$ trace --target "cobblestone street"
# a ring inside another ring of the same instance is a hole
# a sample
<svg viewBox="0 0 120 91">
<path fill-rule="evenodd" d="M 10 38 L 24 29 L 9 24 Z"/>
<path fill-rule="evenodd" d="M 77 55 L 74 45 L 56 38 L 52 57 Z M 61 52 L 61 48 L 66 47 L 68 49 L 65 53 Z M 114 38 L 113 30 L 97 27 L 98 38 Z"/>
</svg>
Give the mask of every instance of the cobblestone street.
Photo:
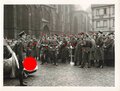
<svg viewBox="0 0 120 91">
<path fill-rule="evenodd" d="M 40 63 L 37 64 L 39 64 L 39 68 L 38 71 L 32 74 L 27 78 L 24 80 L 28 82 L 27 84 L 30 86 L 102 86 L 107 87 L 111 86 L 110 87 L 114 86 L 114 82 L 115 78 L 114 73 L 114 68 L 112 67 L 106 67 L 106 66 L 102 69 L 93 67 L 91 68 L 79 68 L 76 66 L 72 66 L 69 64 L 60 64 L 57 66 L 53 66 L 52 64 L 48 64 L 40 65 Z M 16 79 L 4 79 L 4 86 L 17 86 L 19 85 L 19 81 Z"/>
</svg>

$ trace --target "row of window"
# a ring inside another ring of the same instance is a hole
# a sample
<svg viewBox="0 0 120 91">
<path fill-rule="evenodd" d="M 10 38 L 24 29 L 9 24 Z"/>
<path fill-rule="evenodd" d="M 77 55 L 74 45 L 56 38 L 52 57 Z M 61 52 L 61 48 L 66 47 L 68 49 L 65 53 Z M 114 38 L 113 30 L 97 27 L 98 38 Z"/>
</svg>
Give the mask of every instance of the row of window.
<svg viewBox="0 0 120 91">
<path fill-rule="evenodd" d="M 96 28 L 104 27 L 108 27 L 108 22 L 109 23 L 111 24 L 109 26 L 114 27 L 115 22 L 113 18 L 110 22 L 109 22 L 106 20 L 100 21 L 96 21 Z"/>
<path fill-rule="evenodd" d="M 114 7 L 109 8 L 105 7 L 107 8 L 100 8 L 96 9 L 96 13 L 95 11 L 96 16 L 103 15 L 108 15 L 108 13 L 112 15 L 114 15 L 115 11 Z"/>
<path fill-rule="evenodd" d="M 107 20 L 102 21 L 104 22 L 100 21 L 96 21 L 96 26 L 97 28 L 102 27 L 107 27 Z"/>
</svg>

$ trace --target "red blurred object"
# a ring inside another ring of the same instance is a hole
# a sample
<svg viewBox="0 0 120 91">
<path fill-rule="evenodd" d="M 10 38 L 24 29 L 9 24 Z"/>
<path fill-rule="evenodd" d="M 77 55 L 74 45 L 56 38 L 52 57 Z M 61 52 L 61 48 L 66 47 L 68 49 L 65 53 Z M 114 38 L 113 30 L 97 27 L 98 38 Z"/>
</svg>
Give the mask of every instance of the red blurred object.
<svg viewBox="0 0 120 91">
<path fill-rule="evenodd" d="M 35 58 L 31 57 L 26 57 L 23 62 L 23 65 L 26 70 L 30 72 L 34 70 L 35 70 L 36 66 L 37 66 L 37 62 Z"/>
<path fill-rule="evenodd" d="M 79 33 L 77 34 L 79 35 L 83 35 L 85 33 L 83 32 Z"/>
</svg>

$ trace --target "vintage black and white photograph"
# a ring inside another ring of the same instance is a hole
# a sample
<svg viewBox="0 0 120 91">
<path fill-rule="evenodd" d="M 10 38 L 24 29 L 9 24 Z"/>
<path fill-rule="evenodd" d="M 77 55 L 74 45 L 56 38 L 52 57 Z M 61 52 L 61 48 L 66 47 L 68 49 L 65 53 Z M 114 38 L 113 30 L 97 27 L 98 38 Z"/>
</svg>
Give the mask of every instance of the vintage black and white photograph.
<svg viewBox="0 0 120 91">
<path fill-rule="evenodd" d="M 3 16 L 4 16 L 3 23 L 4 27 L 3 31 L 4 35 L 3 52 L 3 86 L 14 86 L 18 87 L 27 86 L 38 86 L 42 87 L 49 86 L 56 86 L 54 87 L 62 86 L 62 87 L 66 86 L 85 87 L 89 86 L 90 87 L 115 87 L 115 41 L 114 43 L 115 35 L 115 4 L 91 4 L 87 6 L 84 6 L 78 3 L 79 4 L 4 4 L 3 7 L 4 11 Z"/>
</svg>

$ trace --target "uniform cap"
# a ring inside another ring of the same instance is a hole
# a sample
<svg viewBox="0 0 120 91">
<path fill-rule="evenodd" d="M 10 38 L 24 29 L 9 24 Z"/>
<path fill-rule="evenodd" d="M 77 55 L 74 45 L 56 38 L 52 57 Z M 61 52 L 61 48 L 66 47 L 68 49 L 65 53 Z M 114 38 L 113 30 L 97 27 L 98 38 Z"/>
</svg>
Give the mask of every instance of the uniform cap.
<svg viewBox="0 0 120 91">
<path fill-rule="evenodd" d="M 18 36 L 21 37 L 22 37 L 23 34 L 24 36 L 25 32 L 23 31 L 19 33 Z"/>
<path fill-rule="evenodd" d="M 104 32 L 98 31 L 98 33 L 102 34 Z"/>
<path fill-rule="evenodd" d="M 113 35 L 115 33 L 112 32 L 107 35 Z"/>
</svg>

